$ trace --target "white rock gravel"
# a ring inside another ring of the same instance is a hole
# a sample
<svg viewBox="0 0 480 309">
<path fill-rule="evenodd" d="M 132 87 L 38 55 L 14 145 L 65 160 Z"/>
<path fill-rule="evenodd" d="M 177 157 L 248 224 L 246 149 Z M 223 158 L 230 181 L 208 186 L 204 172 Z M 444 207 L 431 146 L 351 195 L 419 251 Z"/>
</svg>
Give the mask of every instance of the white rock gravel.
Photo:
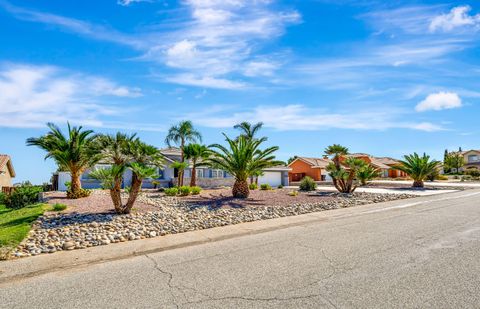
<svg viewBox="0 0 480 309">
<path fill-rule="evenodd" d="M 334 193 L 330 193 L 326 199 L 313 203 L 295 203 L 291 205 L 264 205 L 235 208 L 230 207 L 214 209 L 204 205 L 200 206 L 186 203 L 176 198 L 151 195 L 140 195 L 140 201 L 157 206 L 159 211 L 125 215 L 101 214 L 77 214 L 73 213 L 59 214 L 49 214 L 39 218 L 34 224 L 28 236 L 12 253 L 12 257 L 21 257 L 66 250 L 71 250 L 159 236 L 246 222 L 290 216 L 319 211 L 388 201 L 413 197 L 406 194 L 382 194 L 356 193 L 349 195 Z"/>
</svg>

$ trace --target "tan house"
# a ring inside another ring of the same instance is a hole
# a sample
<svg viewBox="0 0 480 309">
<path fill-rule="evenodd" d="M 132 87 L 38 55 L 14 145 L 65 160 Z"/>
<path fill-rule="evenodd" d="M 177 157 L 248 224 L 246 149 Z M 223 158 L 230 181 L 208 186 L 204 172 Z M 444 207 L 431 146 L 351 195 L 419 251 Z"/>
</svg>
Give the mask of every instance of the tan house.
<svg viewBox="0 0 480 309">
<path fill-rule="evenodd" d="M 15 173 L 10 156 L 2 154 L 0 154 L 0 189 L 4 187 L 11 187 L 12 185 L 12 177 L 13 179 L 15 177 Z"/>
<path fill-rule="evenodd" d="M 463 151 L 462 154 L 464 156 L 465 164 L 463 167 L 463 170 L 470 169 L 476 169 L 480 170 L 480 150 L 470 150 L 468 151 Z"/>
</svg>

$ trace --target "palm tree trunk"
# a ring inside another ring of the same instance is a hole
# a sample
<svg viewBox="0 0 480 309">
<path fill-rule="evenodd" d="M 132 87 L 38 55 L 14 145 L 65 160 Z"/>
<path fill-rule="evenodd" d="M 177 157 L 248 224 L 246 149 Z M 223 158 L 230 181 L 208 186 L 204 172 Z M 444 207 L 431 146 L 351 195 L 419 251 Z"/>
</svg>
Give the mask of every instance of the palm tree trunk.
<svg viewBox="0 0 480 309">
<path fill-rule="evenodd" d="M 179 170 L 179 173 L 178 178 L 179 176 L 178 184 L 179 188 L 181 186 L 183 186 L 184 180 L 184 170 Z M 180 145 L 181 151 L 181 161 L 183 164 L 184 160 L 184 148 L 185 142 L 183 138 L 182 137 L 181 143 L 181 147 Z"/>
<path fill-rule="evenodd" d="M 236 179 L 232 189 L 232 195 L 237 198 L 247 198 L 249 195 L 249 188 L 247 180 L 240 180 Z"/>
<path fill-rule="evenodd" d="M 195 160 L 192 164 L 192 168 L 191 173 L 192 173 L 190 182 L 190 186 L 192 187 L 196 186 L 196 164 Z"/>
<path fill-rule="evenodd" d="M 115 210 L 118 214 L 122 214 L 124 210 L 122 205 L 121 194 L 121 189 L 122 177 L 119 177 L 115 179 L 114 187 L 110 190 L 110 192 L 111 198 L 114 205 Z"/>
<path fill-rule="evenodd" d="M 123 213 L 126 214 L 130 213 L 137 198 L 140 191 L 142 185 L 143 179 L 136 177 L 138 176 L 134 173 L 132 177 L 132 185 L 127 202 L 123 210 Z"/>
<path fill-rule="evenodd" d="M 77 194 L 81 189 L 81 183 L 80 179 L 81 173 L 79 170 L 73 169 L 71 171 L 71 186 L 69 191 L 70 191 L 72 199 L 73 198 L 77 198 L 78 195 Z M 67 194 L 68 196 L 68 191 Z"/>
<path fill-rule="evenodd" d="M 424 182 L 421 180 L 414 180 L 413 187 L 416 188 L 424 188 Z"/>
</svg>

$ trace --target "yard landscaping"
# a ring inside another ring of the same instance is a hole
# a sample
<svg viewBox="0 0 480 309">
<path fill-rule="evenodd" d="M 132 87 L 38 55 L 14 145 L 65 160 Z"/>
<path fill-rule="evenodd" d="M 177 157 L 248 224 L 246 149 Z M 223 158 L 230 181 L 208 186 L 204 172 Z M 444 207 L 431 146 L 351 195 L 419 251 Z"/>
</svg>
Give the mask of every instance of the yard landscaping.
<svg viewBox="0 0 480 309">
<path fill-rule="evenodd" d="M 60 200 L 70 206 L 67 210 L 57 213 L 47 213 L 36 221 L 27 237 L 11 254 L 15 257 L 29 256 L 65 250 L 70 250 L 153 237 L 252 221 L 276 218 L 326 210 L 369 204 L 413 197 L 406 194 L 381 194 L 361 193 L 345 194 L 333 192 L 299 192 L 297 196 L 289 196 L 290 189 L 260 190 L 252 190 L 249 197 L 245 199 L 232 197 L 231 189 L 203 190 L 201 194 L 182 197 L 169 197 L 159 191 L 146 191 L 141 193 L 137 204 L 130 215 L 117 215 L 106 201 L 109 197 L 108 190 L 95 190 L 90 197 L 74 200 L 67 199 L 59 192 L 50 197 L 49 203 L 56 203 Z"/>
<path fill-rule="evenodd" d="M 47 210 L 50 206 L 43 204 L 35 204 L 19 209 L 14 209 L 8 208 L 4 205 L 0 205 L 0 259 L 6 258 L 6 256 L 10 250 L 14 248 L 25 238 L 29 231 L 33 222 Z"/>
</svg>

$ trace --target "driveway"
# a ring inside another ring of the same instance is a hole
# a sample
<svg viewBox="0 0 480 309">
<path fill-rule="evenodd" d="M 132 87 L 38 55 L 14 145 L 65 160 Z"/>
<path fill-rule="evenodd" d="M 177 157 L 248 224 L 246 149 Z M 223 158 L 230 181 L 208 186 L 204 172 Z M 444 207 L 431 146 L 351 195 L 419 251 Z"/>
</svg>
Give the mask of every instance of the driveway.
<svg viewBox="0 0 480 309">
<path fill-rule="evenodd" d="M 79 267 L 0 284 L 0 308 L 247 308 L 433 308 L 475 308 L 480 304 L 480 190 L 469 190 L 446 195 L 385 203 L 377 205 L 335 210 L 322 213 L 321 220 L 287 228 L 179 249 L 142 255 L 132 258 Z"/>
</svg>

